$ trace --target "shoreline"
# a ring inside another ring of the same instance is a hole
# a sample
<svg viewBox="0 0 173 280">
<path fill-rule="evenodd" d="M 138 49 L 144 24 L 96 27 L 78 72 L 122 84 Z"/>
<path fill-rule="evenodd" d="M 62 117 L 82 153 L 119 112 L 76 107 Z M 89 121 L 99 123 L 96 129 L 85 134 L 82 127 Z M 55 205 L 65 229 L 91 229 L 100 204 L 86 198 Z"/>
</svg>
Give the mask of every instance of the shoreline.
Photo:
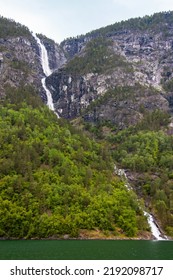
<svg viewBox="0 0 173 280">
<path fill-rule="evenodd" d="M 155 239 L 153 238 L 149 239 L 145 238 L 111 238 L 50 238 L 52 237 L 48 238 L 11 238 L 13 237 L 7 238 L 2 238 L 1 236 L 0 241 L 72 241 L 76 240 L 77 241 L 85 241 L 90 240 L 97 241 L 95 240 L 102 241 L 127 241 L 131 240 L 136 241 L 165 241 L 173 241 L 173 238 L 169 237 L 168 239 L 160 240 Z"/>
</svg>

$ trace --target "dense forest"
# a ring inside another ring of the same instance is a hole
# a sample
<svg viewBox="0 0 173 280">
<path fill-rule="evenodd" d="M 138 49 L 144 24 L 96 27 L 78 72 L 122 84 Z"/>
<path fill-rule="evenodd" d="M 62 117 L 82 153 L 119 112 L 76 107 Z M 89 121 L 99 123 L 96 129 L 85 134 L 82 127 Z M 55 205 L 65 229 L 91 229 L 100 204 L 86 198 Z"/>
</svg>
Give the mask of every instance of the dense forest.
<svg viewBox="0 0 173 280">
<path fill-rule="evenodd" d="M 115 126 L 110 123 L 102 123 L 94 125 L 85 124 L 86 129 L 95 135 L 99 139 L 106 139 L 111 145 L 112 156 L 119 166 L 120 167 L 125 169 L 131 180 L 131 184 L 139 197 L 144 198 L 146 205 L 160 222 L 160 225 L 169 236 L 173 236 L 173 171 L 173 132 L 171 127 L 168 127 L 170 120 L 169 114 L 159 110 L 155 110 L 152 112 L 148 112 L 147 109 L 144 113 L 144 118 L 136 125 L 118 132 Z"/>
<path fill-rule="evenodd" d="M 108 150 L 107 144 L 103 142 L 99 144 L 88 138 L 85 134 L 71 126 L 68 122 L 57 118 L 39 99 L 30 87 L 18 89 L 8 89 L 6 96 L 1 105 L 0 112 L 0 205 L 0 237 L 29 238 L 33 237 L 37 238 L 60 237 L 67 235 L 71 237 L 79 237 L 82 231 L 87 236 L 90 231 L 96 231 L 99 238 L 99 231 L 105 236 L 138 236 L 141 231 L 149 229 L 147 223 L 135 194 L 127 190 L 122 181 L 114 175 L 113 170 L 114 165 Z"/>
</svg>

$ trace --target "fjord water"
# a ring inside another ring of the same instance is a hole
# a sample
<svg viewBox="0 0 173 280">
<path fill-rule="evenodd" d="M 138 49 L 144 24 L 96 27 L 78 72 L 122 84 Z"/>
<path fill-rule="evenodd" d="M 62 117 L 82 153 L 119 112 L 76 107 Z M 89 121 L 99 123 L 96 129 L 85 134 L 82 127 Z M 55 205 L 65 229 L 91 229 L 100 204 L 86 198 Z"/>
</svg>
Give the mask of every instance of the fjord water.
<svg viewBox="0 0 173 280">
<path fill-rule="evenodd" d="M 173 260 L 173 241 L 158 241 L 136 240 L 0 240 L 0 259 L 3 260 Z"/>
</svg>

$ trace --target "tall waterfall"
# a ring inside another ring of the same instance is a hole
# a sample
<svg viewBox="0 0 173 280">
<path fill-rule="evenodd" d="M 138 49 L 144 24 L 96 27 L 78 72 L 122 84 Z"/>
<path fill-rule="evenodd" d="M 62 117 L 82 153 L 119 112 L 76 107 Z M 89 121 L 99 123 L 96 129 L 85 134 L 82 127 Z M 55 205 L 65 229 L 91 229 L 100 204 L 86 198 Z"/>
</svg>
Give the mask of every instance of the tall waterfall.
<svg viewBox="0 0 173 280">
<path fill-rule="evenodd" d="M 51 93 L 46 86 L 46 82 L 45 81 L 47 76 L 49 76 L 52 72 L 49 66 L 48 56 L 47 51 L 45 47 L 42 43 L 40 39 L 35 35 L 37 34 L 32 33 L 33 36 L 37 42 L 38 45 L 40 50 L 40 56 L 42 68 L 45 75 L 46 76 L 41 79 L 42 85 L 46 93 L 47 99 L 47 104 L 49 108 L 53 111 L 54 111 L 58 118 L 59 118 L 59 116 L 55 111 L 55 110 Z"/>
<path fill-rule="evenodd" d="M 149 213 L 145 211 L 143 211 L 144 215 L 147 217 L 148 223 L 150 227 L 152 234 L 156 240 L 167 240 L 168 238 L 161 233 L 152 215 L 152 214 Z M 116 174 L 124 179 L 125 185 L 126 186 L 128 190 L 132 190 L 132 188 L 129 183 L 128 180 L 126 173 L 124 169 L 120 169 L 115 166 L 114 165 L 114 170 Z"/>
</svg>

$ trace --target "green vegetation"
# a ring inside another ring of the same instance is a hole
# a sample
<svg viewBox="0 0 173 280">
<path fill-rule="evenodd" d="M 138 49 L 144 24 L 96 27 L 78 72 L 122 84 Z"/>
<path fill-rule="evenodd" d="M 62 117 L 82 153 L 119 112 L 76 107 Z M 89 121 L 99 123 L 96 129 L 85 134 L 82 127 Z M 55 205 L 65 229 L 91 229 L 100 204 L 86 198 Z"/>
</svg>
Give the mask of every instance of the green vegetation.
<svg viewBox="0 0 173 280">
<path fill-rule="evenodd" d="M 173 79 L 171 78 L 172 76 L 172 70 L 173 70 L 171 66 L 172 65 L 166 65 L 163 67 L 162 76 L 161 82 L 162 86 L 166 92 L 172 92 L 173 88 Z M 168 54 L 171 55 L 171 54 L 172 53 Z"/>
<path fill-rule="evenodd" d="M 108 104 L 114 105 L 114 112 L 120 108 L 122 114 L 119 123 L 124 121 L 125 125 L 129 126 L 129 115 L 138 112 L 137 117 L 142 118 L 137 125 L 121 131 L 114 124 L 112 115 L 106 119 L 101 120 L 95 124 L 84 124 L 85 129 L 96 135 L 99 142 L 92 140 L 84 132 L 75 128 L 63 119 L 59 119 L 45 106 L 31 87 L 23 87 L 13 90 L 7 83 L 5 86 L 6 96 L 1 102 L 0 109 L 0 237 L 11 238 L 40 238 L 83 237 L 131 237 L 138 236 L 144 231 L 148 230 L 148 225 L 143 213 L 136 195 L 132 191 L 128 191 L 120 178 L 113 173 L 114 161 L 122 168 L 127 169 L 130 173 L 133 185 L 139 198 L 144 198 L 146 204 L 156 216 L 161 225 L 168 235 L 173 236 L 173 137 L 167 127 L 170 120 L 168 114 L 159 110 L 152 111 L 147 102 L 147 97 L 157 95 L 157 90 L 137 84 L 133 86 L 116 86 L 110 89 L 101 97 L 93 102 L 82 112 L 83 116 L 102 108 Z M 126 74 L 133 72 L 133 66 L 121 56 L 114 53 L 114 46 L 110 36 L 127 34 L 131 30 L 160 30 L 166 36 L 165 25 L 173 23 L 173 12 L 168 12 L 120 22 L 87 34 L 88 42 L 78 56 L 74 55 L 85 36 L 80 36 L 76 39 L 70 39 L 71 49 L 67 55 L 68 58 L 73 57 L 64 67 L 65 73 L 80 76 L 88 73 L 109 74 L 116 68 Z M 27 28 L 11 20 L 0 18 L 0 37 L 4 38 L 22 36 L 32 36 Z M 162 75 L 162 85 L 166 92 L 173 92 L 173 79 L 171 79 L 172 68 L 165 66 Z M 24 73 L 24 80 L 30 69 L 25 61 L 20 60 L 12 53 L 13 60 L 8 63 L 14 69 Z M 42 35 L 38 35 L 48 45 L 54 42 Z M 122 103 L 126 103 L 124 113 L 121 106 Z M 134 109 L 128 114 L 126 107 Z M 5 51 L 5 45 L 0 46 L 1 51 Z M 4 59 L 8 59 L 8 53 Z"/>
<path fill-rule="evenodd" d="M 54 40 L 49 38 L 43 34 L 37 34 L 38 37 L 42 40 L 46 42 L 51 45 L 55 44 L 55 41 Z"/>
<path fill-rule="evenodd" d="M 156 13 L 150 16 L 145 16 L 141 18 L 140 17 L 136 18 L 131 18 L 131 19 L 115 23 L 111 25 L 98 29 L 86 34 L 88 36 L 96 36 L 96 34 L 98 34 L 104 36 L 110 36 L 115 34 L 116 36 L 116 32 L 127 32 L 128 30 L 145 31 L 149 29 L 156 30 L 158 30 L 157 29 L 159 25 L 160 30 L 165 31 L 165 24 L 172 24 L 173 22 L 173 12 L 169 11 L 171 12 L 164 12 Z"/>
<path fill-rule="evenodd" d="M 139 198 L 143 198 L 147 206 L 150 210 L 157 218 L 161 226 L 169 236 L 173 236 L 173 155 L 173 136 L 171 130 L 167 128 L 170 122 L 170 118 L 169 114 L 160 110 L 156 110 L 149 112 L 144 108 L 140 107 L 144 118 L 135 125 L 121 131 L 120 131 L 114 126 L 112 122 L 102 122 L 94 124 L 86 123 L 84 128 L 97 137 L 97 139 L 103 139 L 111 144 L 112 156 L 119 167 L 125 169 L 132 179 L 131 183 Z"/>
<path fill-rule="evenodd" d="M 166 89 L 164 90 L 168 92 L 172 92 L 173 88 L 173 79 L 171 79 L 169 80 L 164 83 L 163 84 L 163 88 Z"/>
<path fill-rule="evenodd" d="M 14 21 L 13 20 L 2 17 L 0 17 L 0 38 L 12 37 L 23 36 L 31 36 L 31 34 L 29 30 L 26 26 L 24 26 L 19 23 L 17 23 Z"/>
<path fill-rule="evenodd" d="M 56 116 L 47 108 L 33 92 L 31 87 L 14 90 L 7 88 L 7 98 L 1 103 L 0 110 L 0 216 L 0 237 L 26 238 L 37 237 L 42 238 L 55 237 L 61 237 L 66 234 L 72 237 L 78 237 L 81 229 L 89 231 L 94 230 L 99 230 L 107 234 L 129 236 L 136 236 L 139 231 L 147 229 L 147 224 L 134 193 L 127 190 L 123 183 L 113 173 L 113 163 L 107 148 L 107 144 L 99 144 L 89 138 L 81 132 L 76 130 L 64 120 L 57 120 Z"/>
<path fill-rule="evenodd" d="M 149 204 L 155 214 L 161 222 L 162 226 L 167 233 L 173 236 L 173 175 L 172 171 L 173 167 L 173 136 L 168 134 L 161 130 L 169 121 L 168 115 L 161 111 L 157 110 L 152 113 L 147 113 L 142 121 L 135 127 L 129 128 L 109 137 L 109 141 L 112 143 L 113 149 L 113 157 L 120 165 L 122 167 L 131 171 L 135 178 L 134 185 L 139 196 L 143 197 Z"/>
<path fill-rule="evenodd" d="M 84 39 L 88 38 L 91 39 L 96 39 L 97 37 L 101 37 L 108 38 L 115 35 L 126 34 L 129 30 L 136 31 L 145 31 L 147 30 L 158 31 L 158 29 L 163 32 L 163 36 L 167 36 L 168 32 L 167 27 L 167 25 L 172 25 L 173 23 L 173 11 L 168 11 L 170 12 L 162 12 L 156 13 L 150 16 L 147 16 L 135 18 L 131 18 L 131 19 L 115 23 L 95 30 L 87 33 L 88 34 L 78 36 L 74 38 L 70 37 L 65 40 L 61 43 L 62 46 L 66 43 L 72 44 L 72 42 L 84 42 Z"/>
<path fill-rule="evenodd" d="M 110 71 L 116 67 L 121 67 L 125 68 L 125 71 L 132 71 L 133 69 L 130 63 L 126 62 L 124 58 L 119 55 L 116 54 L 111 50 L 112 42 L 111 40 L 106 40 L 106 39 L 102 37 L 98 37 L 98 38 L 91 41 L 86 46 L 84 54 L 81 56 L 77 56 L 73 58 L 73 59 L 69 61 L 66 67 L 66 72 L 72 74 L 78 74 L 83 75 L 91 72 L 100 74 L 105 73 L 105 74 L 110 72 Z"/>
<path fill-rule="evenodd" d="M 89 104 L 89 105 L 84 111 L 84 113 L 94 109 L 96 107 L 107 104 L 107 103 L 116 102 L 117 104 L 122 101 L 127 101 L 129 100 L 134 102 L 135 103 L 137 97 L 146 97 L 152 95 L 157 95 L 158 93 L 158 91 L 152 87 L 146 87 L 138 83 L 137 83 L 133 86 L 115 86 L 114 88 L 110 89 L 107 90 L 104 95 L 95 100 Z M 139 111 L 141 111 L 146 108 L 142 108 L 142 106 L 141 105 Z"/>
<path fill-rule="evenodd" d="M 28 75 L 30 70 L 29 66 L 27 62 L 16 59 L 14 59 L 10 62 L 10 66 L 14 69 L 21 71 L 25 73 L 25 75 Z"/>
<path fill-rule="evenodd" d="M 168 124 L 169 122 L 169 114 L 163 111 L 157 110 L 153 111 L 151 110 L 155 108 L 154 101 L 151 107 L 148 98 L 152 97 L 157 100 L 158 95 L 160 94 L 155 88 L 151 87 L 146 87 L 138 83 L 133 86 L 115 86 L 114 88 L 107 90 L 105 94 L 90 103 L 86 109 L 85 107 L 82 111 L 83 120 L 87 121 L 83 122 L 83 126 L 92 133 L 99 139 L 105 138 L 105 132 L 109 134 L 112 130 L 113 133 L 117 132 L 121 129 L 132 125 L 142 119 L 138 124 L 139 128 L 142 127 L 142 129 L 155 129 Z M 110 109 L 111 113 L 108 113 Z M 144 117 L 142 120 L 143 115 Z"/>
</svg>

